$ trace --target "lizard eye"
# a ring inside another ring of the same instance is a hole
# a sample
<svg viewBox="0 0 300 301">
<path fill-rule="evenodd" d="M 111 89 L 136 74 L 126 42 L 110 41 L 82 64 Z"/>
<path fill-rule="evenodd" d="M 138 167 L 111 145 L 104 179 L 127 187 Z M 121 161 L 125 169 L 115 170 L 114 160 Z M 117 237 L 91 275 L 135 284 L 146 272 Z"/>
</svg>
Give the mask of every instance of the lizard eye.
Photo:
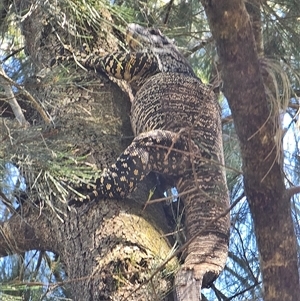
<svg viewBox="0 0 300 301">
<path fill-rule="evenodd" d="M 153 28 L 152 27 L 149 31 L 149 33 L 153 35 L 157 35 L 161 36 L 162 35 L 159 29 Z"/>
</svg>

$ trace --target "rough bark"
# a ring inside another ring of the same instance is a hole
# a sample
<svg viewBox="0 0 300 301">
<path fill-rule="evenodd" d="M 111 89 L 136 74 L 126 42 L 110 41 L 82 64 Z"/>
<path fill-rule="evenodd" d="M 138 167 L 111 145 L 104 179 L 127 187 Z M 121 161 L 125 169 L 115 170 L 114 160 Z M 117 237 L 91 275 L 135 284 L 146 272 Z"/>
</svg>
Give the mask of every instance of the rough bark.
<svg viewBox="0 0 300 301">
<path fill-rule="evenodd" d="M 163 300 L 173 300 L 167 296 L 172 284 L 170 276 L 176 264 L 176 259 L 159 271 L 152 281 L 141 286 L 167 257 L 171 249 L 168 241 L 164 236 L 170 229 L 161 203 L 143 210 L 143 205 L 148 198 L 150 189 L 156 184 L 150 176 L 131 198 L 123 201 L 105 201 L 100 205 L 81 209 L 77 211 L 68 209 L 66 202 L 58 198 L 53 204 L 57 211 L 46 205 L 43 209 L 43 197 L 36 198 L 39 194 L 32 189 L 20 208 L 9 220 L 1 224 L 0 239 L 0 256 L 27 251 L 33 249 L 53 251 L 60 256 L 68 276 L 67 286 L 74 300 Z M 0 138 L 3 147 L 0 153 L 1 158 L 11 156 L 12 163 L 19 164 L 24 157 L 40 164 L 51 163 L 51 155 L 70 148 L 74 155 L 85 156 L 88 163 L 97 165 L 99 169 L 111 164 L 131 140 L 120 137 L 132 136 L 129 120 L 129 101 L 118 87 L 107 79 L 71 66 L 64 78 L 60 75 L 60 81 L 56 81 L 62 67 L 56 66 L 49 71 L 46 67 L 62 45 L 58 39 L 69 35 L 61 27 L 53 28 L 54 19 L 47 15 L 47 9 L 40 4 L 32 7 L 32 12 L 22 21 L 22 28 L 25 40 L 26 52 L 31 58 L 37 75 L 47 70 L 43 77 L 27 79 L 26 88 L 41 102 L 51 115 L 54 126 L 44 126 L 39 115 L 30 106 L 28 102 L 24 101 L 25 116 L 32 125 L 27 129 L 19 128 L 10 120 L 1 123 Z M 108 51 L 116 47 L 113 41 L 107 41 L 105 33 L 111 30 L 107 27 L 96 42 Z M 31 1 L 15 1 L 16 6 L 20 11 L 28 11 Z M 29 183 L 29 172 L 23 174 Z"/>
<path fill-rule="evenodd" d="M 281 153 L 274 137 L 278 137 L 280 130 L 278 122 L 278 112 L 269 103 L 264 87 L 264 83 L 253 32 L 252 24 L 245 7 L 244 1 L 237 0 L 225 1 L 208 1 L 202 0 L 208 19 L 213 36 L 216 41 L 217 48 L 221 63 L 224 86 L 224 93 L 229 103 L 234 121 L 236 131 L 239 138 L 242 158 L 245 190 L 254 222 L 257 241 L 259 250 L 264 289 L 264 301 L 287 300 L 297 300 L 300 294 L 299 277 L 297 263 L 297 244 L 292 221 L 290 201 L 285 188 L 282 167 Z"/>
<path fill-rule="evenodd" d="M 170 280 L 161 278 L 161 273 L 172 272 L 174 261 L 154 277 L 151 282 L 139 288 L 140 284 L 156 271 L 156 267 L 166 258 L 170 249 L 157 225 L 161 224 L 156 218 L 162 218 L 162 214 L 158 208 L 145 213 L 134 199 L 124 202 L 112 201 L 101 206 L 95 206 L 86 213 L 72 211 L 67 216 L 62 224 L 50 211 L 45 209 L 41 216 L 39 208 L 24 206 L 22 215 L 16 214 L 6 222 L 1 224 L 0 249 L 0 256 L 18 253 L 34 249 L 51 251 L 59 255 L 69 279 L 65 284 L 74 300 L 123 300 L 162 300 L 162 295 L 170 290 Z"/>
</svg>

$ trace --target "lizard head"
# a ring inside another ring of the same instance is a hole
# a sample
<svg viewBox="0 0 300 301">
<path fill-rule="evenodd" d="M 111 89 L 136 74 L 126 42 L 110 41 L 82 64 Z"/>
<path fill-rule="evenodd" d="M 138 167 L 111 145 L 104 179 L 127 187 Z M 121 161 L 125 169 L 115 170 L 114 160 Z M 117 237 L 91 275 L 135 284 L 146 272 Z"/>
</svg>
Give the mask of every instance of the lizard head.
<svg viewBox="0 0 300 301">
<path fill-rule="evenodd" d="M 128 24 L 126 34 L 126 41 L 128 45 L 131 52 L 145 52 L 152 53 L 156 57 L 160 72 L 175 72 L 182 73 L 186 74 L 190 76 L 196 77 L 196 76 L 189 64 L 183 55 L 179 52 L 177 48 L 172 41 L 172 40 L 163 35 L 159 29 L 153 28 L 145 28 L 137 24 L 132 23 Z"/>
<path fill-rule="evenodd" d="M 137 24 L 132 23 L 128 25 L 126 35 L 126 40 L 128 44 L 131 51 L 136 51 L 148 49 L 158 48 L 175 47 L 171 40 L 162 34 L 160 30 L 155 28 L 145 28 Z"/>
</svg>

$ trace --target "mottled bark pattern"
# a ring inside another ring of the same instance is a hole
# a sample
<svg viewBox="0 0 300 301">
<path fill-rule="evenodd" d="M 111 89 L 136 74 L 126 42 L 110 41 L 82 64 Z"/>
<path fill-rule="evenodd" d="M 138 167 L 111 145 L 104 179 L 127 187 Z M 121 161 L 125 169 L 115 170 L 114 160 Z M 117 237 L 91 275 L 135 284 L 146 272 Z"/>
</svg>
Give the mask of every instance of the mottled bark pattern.
<svg viewBox="0 0 300 301">
<path fill-rule="evenodd" d="M 99 71 L 101 64 L 106 72 L 120 79 L 124 79 L 131 83 L 136 92 L 131 111 L 131 124 L 136 137 L 131 144 L 118 159 L 96 182 L 97 188 L 83 200 L 72 200 L 70 204 L 81 205 L 95 199 L 124 197 L 135 189 L 137 184 L 151 171 L 175 177 L 179 193 L 187 193 L 183 198 L 185 206 L 187 240 L 197 236 L 185 252 L 185 261 L 176 277 L 176 300 L 199 300 L 201 287 L 207 287 L 212 283 L 223 269 L 227 256 L 229 224 L 229 216 L 221 218 L 199 235 L 198 231 L 227 209 L 229 205 L 225 178 L 220 116 L 220 109 L 214 94 L 197 78 L 189 65 L 173 44 L 157 30 L 143 28 L 134 24 L 128 26 L 127 40 L 132 52 L 127 54 L 113 55 L 100 59 L 86 61 L 85 66 Z M 142 44 L 144 52 L 139 52 Z"/>
<path fill-rule="evenodd" d="M 276 144 L 275 138 L 280 139 L 280 130 L 278 122 L 278 112 L 269 102 L 264 86 L 264 81 L 259 61 L 262 49 L 258 35 L 258 29 L 253 27 L 246 9 L 244 1 L 238 0 L 223 1 L 213 0 L 202 0 L 214 39 L 215 39 L 223 71 L 224 93 L 229 103 L 240 144 L 242 159 L 245 190 L 250 207 L 254 223 L 260 258 L 264 289 L 264 301 L 291 301 L 298 300 L 300 294 L 298 261 L 297 254 L 298 249 L 293 224 L 290 201 L 285 189 L 282 161 L 280 157 L 282 150 Z M 255 7 L 255 19 L 257 22 L 257 1 L 250 1 Z M 257 48 L 254 37 L 257 37 Z"/>
</svg>

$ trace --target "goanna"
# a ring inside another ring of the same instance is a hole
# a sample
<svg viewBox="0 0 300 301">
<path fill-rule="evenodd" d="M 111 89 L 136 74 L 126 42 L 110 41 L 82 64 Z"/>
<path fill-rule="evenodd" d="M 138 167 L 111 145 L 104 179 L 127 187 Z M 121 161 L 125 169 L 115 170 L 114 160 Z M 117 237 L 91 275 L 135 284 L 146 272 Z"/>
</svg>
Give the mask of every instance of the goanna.
<svg viewBox="0 0 300 301">
<path fill-rule="evenodd" d="M 147 29 L 135 24 L 129 24 L 126 37 L 130 52 L 120 52 L 103 58 L 89 59 L 85 62 L 85 67 L 99 71 L 129 82 L 135 95 L 131 110 L 131 121 L 133 130 L 136 137 L 110 168 L 104 171 L 101 177 L 96 180 L 96 190 L 92 192 L 83 200 L 73 200 L 69 204 L 79 206 L 92 200 L 126 197 L 147 174 L 152 171 L 164 175 L 174 177 L 177 189 L 185 207 L 185 223 L 187 240 L 195 237 L 185 251 L 185 260 L 175 279 L 177 301 L 188 300 L 193 301 L 200 300 L 200 288 L 209 286 L 224 268 L 228 249 L 229 215 L 219 218 L 213 224 L 209 223 L 219 216 L 229 207 L 229 203 L 225 177 L 222 141 L 220 109 L 214 93 L 199 80 L 185 58 L 177 49 L 174 44 L 157 29 Z"/>
</svg>

